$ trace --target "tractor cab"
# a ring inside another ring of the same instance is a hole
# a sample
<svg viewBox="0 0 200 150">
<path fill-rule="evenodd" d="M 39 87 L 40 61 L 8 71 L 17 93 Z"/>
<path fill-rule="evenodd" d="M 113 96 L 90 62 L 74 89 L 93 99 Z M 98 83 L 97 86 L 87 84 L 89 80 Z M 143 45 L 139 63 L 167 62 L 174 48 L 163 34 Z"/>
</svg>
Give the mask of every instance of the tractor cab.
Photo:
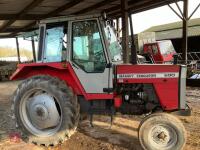
<svg viewBox="0 0 200 150">
<path fill-rule="evenodd" d="M 117 62 L 122 61 L 121 51 L 121 47 L 118 42 L 113 29 L 109 21 L 105 21 L 100 15 L 95 15 L 93 16 L 75 17 L 71 17 L 55 18 L 44 20 L 40 22 L 39 33 L 39 44 L 37 62 L 60 62 L 70 60 L 87 72 L 102 72 L 107 63 L 108 60 L 113 62 Z"/>
<path fill-rule="evenodd" d="M 47 19 L 40 22 L 39 33 L 39 44 L 37 60 L 38 63 L 65 62 L 70 63 L 83 86 L 85 91 L 89 93 L 104 93 L 103 89 L 109 89 L 113 87 L 112 78 L 112 74 L 113 72 L 111 64 L 116 64 L 122 63 L 122 50 L 120 45 L 117 39 L 113 28 L 110 22 L 105 20 L 101 15 L 95 15 L 91 16 L 69 17 Z M 87 80 L 90 79 L 90 82 Z"/>
</svg>

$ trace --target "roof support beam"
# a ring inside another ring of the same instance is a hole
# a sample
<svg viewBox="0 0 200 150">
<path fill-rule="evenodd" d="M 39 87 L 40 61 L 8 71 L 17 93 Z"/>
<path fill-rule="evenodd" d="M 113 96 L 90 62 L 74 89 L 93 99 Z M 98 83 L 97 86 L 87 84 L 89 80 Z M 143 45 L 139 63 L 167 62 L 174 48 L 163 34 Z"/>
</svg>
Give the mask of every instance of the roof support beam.
<svg viewBox="0 0 200 150">
<path fill-rule="evenodd" d="M 116 35 L 118 40 L 120 37 L 120 31 L 119 26 L 120 20 L 119 19 L 121 18 L 116 18 L 116 32 L 117 34 Z"/>
<path fill-rule="evenodd" d="M 16 47 L 17 51 L 18 63 L 21 63 L 20 56 L 19 43 L 17 36 L 16 38 Z"/>
<path fill-rule="evenodd" d="M 182 17 L 184 17 L 183 13 L 177 1 L 175 3 Z"/>
<path fill-rule="evenodd" d="M 43 17 L 44 20 L 44 18 L 53 17 L 57 15 L 65 10 L 70 8 L 78 4 L 83 1 L 85 0 L 74 0 L 70 2 L 68 2 L 64 5 L 63 5 L 60 7 L 50 12 Z M 24 30 L 28 29 L 35 25 L 37 22 L 38 21 L 35 21 L 23 27 Z M 13 36 L 14 36 L 19 32 L 15 32 L 10 35 Z"/>
<path fill-rule="evenodd" d="M 32 31 L 30 29 L 18 28 L 7 28 L 1 33 L 6 33 L 19 32 L 27 32 Z"/>
<path fill-rule="evenodd" d="M 182 49 L 183 59 L 185 64 L 187 64 L 187 56 L 188 42 L 188 0 L 184 0 L 184 10 L 183 14 L 185 19 L 183 19 L 183 40 L 182 44 L 183 42 Z"/>
<path fill-rule="evenodd" d="M 183 20 L 183 16 L 179 15 L 177 11 L 169 4 L 168 5 L 168 6 L 180 19 Z"/>
<path fill-rule="evenodd" d="M 123 55 L 123 59 L 124 63 L 128 63 L 130 62 L 129 57 L 129 46 L 128 48 L 129 44 L 129 30 L 128 26 L 129 28 L 128 19 L 128 10 L 127 12 L 128 6 L 128 0 L 121 0 L 121 4 L 122 20 L 122 41 Z"/>
<path fill-rule="evenodd" d="M 197 6 L 194 10 L 189 17 L 189 21 L 190 20 L 192 16 L 193 16 L 200 6 L 200 2 L 198 6 L 197 4 Z"/>
<path fill-rule="evenodd" d="M 53 17 L 53 16 L 57 15 L 65 10 L 70 8 L 78 4 L 83 1 L 85 0 L 71 0 L 73 1 L 69 2 L 62 6 L 49 13 L 46 15 L 45 14 L 45 18 L 49 17 Z"/>
<path fill-rule="evenodd" d="M 22 10 L 16 15 L 16 18 L 19 18 L 28 12 L 28 11 L 32 9 L 42 2 L 44 0 L 34 0 Z M 16 20 L 17 19 L 13 19 L 8 21 L 0 28 L 0 32 L 4 31 L 6 28 L 13 24 Z"/>
<path fill-rule="evenodd" d="M 134 12 L 138 12 L 138 10 L 142 10 L 141 11 L 150 9 L 165 5 L 169 4 L 170 3 L 174 2 L 174 0 L 164 0 L 166 1 L 154 0 L 132 0 L 128 2 L 128 4 L 129 8 L 133 8 L 133 12 L 136 13 Z M 105 12 L 113 14 L 110 12 L 120 11 L 120 7 L 122 6 L 118 5 L 113 7 L 112 7 L 105 10 Z M 132 12 L 131 10 L 130 12 Z"/>
<path fill-rule="evenodd" d="M 151 0 L 147 1 L 144 2 L 143 0 L 144 3 L 141 2 L 143 1 L 139 1 L 134 3 L 132 2 L 134 1 L 129 2 L 129 6 L 128 11 L 131 13 L 137 13 L 143 11 L 144 11 L 158 7 L 165 5 L 166 5 L 173 2 L 175 0 L 168 0 L 164 1 L 156 0 Z M 115 9 L 114 12 L 109 13 L 108 15 L 112 17 L 112 18 L 116 18 L 121 17 L 120 11 L 117 9 Z"/>
<path fill-rule="evenodd" d="M 128 2 L 128 6 L 132 5 L 136 6 L 142 4 L 143 4 L 148 1 L 150 0 L 143 0 L 145 1 L 137 0 L 135 1 L 130 1 Z M 118 10 L 120 10 L 121 6 L 119 5 L 112 7 L 105 10 L 106 13 L 112 12 Z"/>
<path fill-rule="evenodd" d="M 16 21 L 14 20 L 10 20 L 8 21 L 2 25 L 1 29 L 0 27 L 0 32 L 2 32 L 8 27 Z"/>
<path fill-rule="evenodd" d="M 96 9 L 106 5 L 112 2 L 117 1 L 115 0 L 105 0 L 103 1 L 98 3 L 86 8 L 81 10 L 74 13 L 74 15 L 86 13 L 88 12 Z"/>
<path fill-rule="evenodd" d="M 137 64 L 137 53 L 135 45 L 135 41 L 134 43 L 135 39 L 134 38 L 133 23 L 132 16 L 129 12 L 129 20 L 131 35 L 131 63 L 133 64 Z"/>
<path fill-rule="evenodd" d="M 29 28 L 33 26 L 38 22 L 36 21 L 33 22 L 27 25 L 20 29 L 22 30 L 14 32 L 7 36 L 14 37 L 18 34 L 16 33 L 23 32 L 24 32 L 28 30 L 29 29 L 31 29 Z"/>
<path fill-rule="evenodd" d="M 183 19 L 186 20 L 185 16 L 184 15 L 177 1 L 177 0 L 176 0 L 175 4 L 176 4 L 176 6 L 178 9 L 179 10 L 179 13 L 170 4 L 168 4 L 169 7 L 182 21 Z M 179 13 L 181 13 L 179 14 Z"/>
<path fill-rule="evenodd" d="M 13 36 L 7 35 L 0 35 L 0 39 L 11 38 L 15 38 Z"/>
<path fill-rule="evenodd" d="M 44 16 L 43 14 L 26 14 L 22 16 L 18 16 L 14 14 L 0 14 L 0 20 L 39 20 L 45 17 Z"/>
<path fill-rule="evenodd" d="M 35 42 L 34 37 L 31 37 L 32 50 L 33 56 L 33 61 L 36 62 L 36 57 L 35 46 Z"/>
<path fill-rule="evenodd" d="M 174 0 L 167 0 L 163 1 L 157 0 L 153 0 L 146 2 L 146 3 L 135 6 L 133 5 L 134 6 L 130 6 L 129 10 L 131 13 L 135 13 L 148 10 L 163 6 L 174 2 Z"/>
</svg>

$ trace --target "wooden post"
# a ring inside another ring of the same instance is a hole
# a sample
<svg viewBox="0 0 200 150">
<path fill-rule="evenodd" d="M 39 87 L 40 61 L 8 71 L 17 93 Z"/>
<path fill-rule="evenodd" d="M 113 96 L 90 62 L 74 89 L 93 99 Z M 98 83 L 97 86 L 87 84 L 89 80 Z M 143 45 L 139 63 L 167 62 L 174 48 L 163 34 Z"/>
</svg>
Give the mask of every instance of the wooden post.
<svg viewBox="0 0 200 150">
<path fill-rule="evenodd" d="M 137 53 L 134 40 L 134 36 L 133 25 L 131 13 L 129 15 L 130 28 L 131 34 L 131 63 L 133 64 L 137 64 Z"/>
<path fill-rule="evenodd" d="M 119 39 L 120 35 L 119 30 L 119 18 L 117 18 L 116 21 L 116 30 L 117 34 L 115 35 L 117 35 L 117 39 Z"/>
<path fill-rule="evenodd" d="M 33 57 L 33 61 L 36 62 L 36 57 L 35 48 L 34 37 L 31 38 L 32 47 Z"/>
<path fill-rule="evenodd" d="M 19 46 L 18 37 L 16 37 L 16 45 L 17 51 L 18 63 L 21 63 L 20 56 Z"/>
<path fill-rule="evenodd" d="M 129 27 L 128 22 L 128 10 L 127 12 L 128 6 L 128 0 L 121 0 L 121 4 L 122 18 L 122 41 L 123 55 L 123 59 L 124 63 L 128 63 L 130 62 L 129 59 L 130 55 L 129 57 L 129 46 L 128 48 L 129 42 L 129 30 L 128 25 Z"/>
<path fill-rule="evenodd" d="M 182 45 L 183 43 L 182 49 L 183 59 L 186 64 L 187 64 L 187 57 L 188 43 L 188 0 L 184 0 L 184 9 L 183 16 L 184 14 L 183 21 L 183 36 Z"/>
</svg>

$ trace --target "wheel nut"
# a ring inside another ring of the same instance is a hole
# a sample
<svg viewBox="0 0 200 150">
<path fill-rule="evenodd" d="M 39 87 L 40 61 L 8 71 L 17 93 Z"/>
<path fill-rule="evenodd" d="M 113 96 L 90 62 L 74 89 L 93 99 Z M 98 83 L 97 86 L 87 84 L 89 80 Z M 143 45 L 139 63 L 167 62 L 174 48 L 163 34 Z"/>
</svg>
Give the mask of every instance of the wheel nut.
<svg viewBox="0 0 200 150">
<path fill-rule="evenodd" d="M 167 137 L 164 132 L 160 132 L 162 133 L 158 134 L 157 138 L 158 136 L 158 138 L 163 140 Z"/>
</svg>

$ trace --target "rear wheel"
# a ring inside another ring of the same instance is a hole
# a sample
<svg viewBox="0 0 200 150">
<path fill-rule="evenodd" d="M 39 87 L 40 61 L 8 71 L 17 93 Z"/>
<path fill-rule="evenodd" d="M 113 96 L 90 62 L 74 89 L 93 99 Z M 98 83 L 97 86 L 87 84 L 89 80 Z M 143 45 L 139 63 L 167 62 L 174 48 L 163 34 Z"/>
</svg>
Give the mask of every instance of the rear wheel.
<svg viewBox="0 0 200 150">
<path fill-rule="evenodd" d="M 161 113 L 157 114 L 154 114 L 147 117 L 142 121 L 139 127 L 139 132 L 138 134 L 140 142 L 142 146 L 145 150 L 179 150 L 183 148 L 185 144 L 186 140 L 186 132 L 184 127 L 180 120 L 179 121 L 176 117 L 169 114 Z"/>
<path fill-rule="evenodd" d="M 77 96 L 73 93 L 72 89 L 66 86 L 67 85 L 58 79 L 48 76 L 35 76 L 26 80 L 19 85 L 13 97 L 13 104 L 12 108 L 19 128 L 22 133 L 22 137 L 27 141 L 39 145 L 50 146 L 54 146 L 58 144 L 63 142 L 71 136 L 75 130 L 78 124 L 79 118 L 79 105 L 77 100 Z"/>
</svg>

